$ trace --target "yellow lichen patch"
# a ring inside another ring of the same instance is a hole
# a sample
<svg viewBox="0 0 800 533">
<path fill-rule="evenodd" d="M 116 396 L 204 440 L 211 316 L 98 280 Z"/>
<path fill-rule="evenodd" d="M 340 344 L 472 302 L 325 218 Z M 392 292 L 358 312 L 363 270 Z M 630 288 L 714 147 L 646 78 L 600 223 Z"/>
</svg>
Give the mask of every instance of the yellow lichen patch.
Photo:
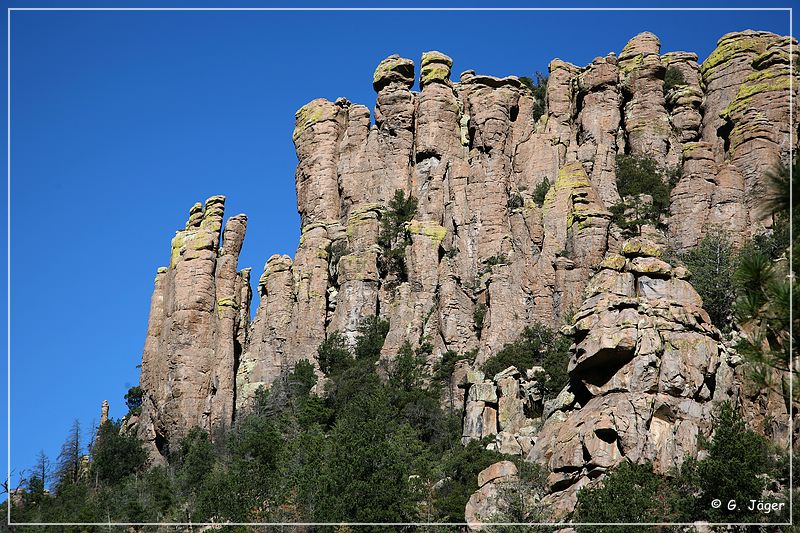
<svg viewBox="0 0 800 533">
<path fill-rule="evenodd" d="M 423 235 L 429 238 L 438 244 L 443 241 L 447 233 L 446 228 L 430 222 L 425 222 L 413 220 L 408 223 L 406 227 L 409 233 L 419 235 Z"/>
<path fill-rule="evenodd" d="M 636 237 L 622 243 L 622 254 L 626 256 L 639 256 L 660 257 L 662 254 L 662 250 L 657 244 L 650 240 L 638 237 Z"/>
<path fill-rule="evenodd" d="M 386 78 L 397 80 L 404 79 L 407 74 L 411 79 L 408 81 L 413 81 L 413 62 L 408 59 L 393 55 L 380 62 L 373 74 L 373 87 L 378 91 L 381 87 L 380 81 Z M 396 72 L 396 74 L 391 73 Z"/>
<path fill-rule="evenodd" d="M 699 143 L 695 142 L 691 142 L 684 144 L 682 148 L 682 155 L 684 159 L 688 158 L 692 153 L 699 145 Z"/>
<path fill-rule="evenodd" d="M 423 53 L 420 65 L 423 67 L 431 63 L 442 63 L 450 67 L 452 66 L 452 59 L 448 56 L 440 52 L 436 51 L 429 51 Z"/>
<path fill-rule="evenodd" d="M 302 107 L 295 113 L 295 127 L 292 137 L 295 141 L 304 131 L 320 121 L 332 119 L 335 117 L 336 109 L 335 105 L 331 102 L 325 99 L 315 99 Z"/>
<path fill-rule="evenodd" d="M 170 268 L 175 268 L 185 247 L 185 243 L 186 233 L 182 231 L 178 231 L 172 240 L 171 245 L 171 253 Z"/>
<path fill-rule="evenodd" d="M 612 254 L 608 256 L 601 262 L 600 267 L 605 269 L 609 269 L 617 271 L 621 271 L 624 267 L 626 262 L 626 258 L 618 254 Z"/>
<path fill-rule="evenodd" d="M 238 306 L 234 299 L 230 298 L 222 298 L 224 299 L 220 299 L 217 303 L 218 307 L 231 307 L 238 308 Z"/>
<path fill-rule="evenodd" d="M 790 88 L 790 80 L 788 68 L 772 68 L 761 71 L 754 72 L 747 77 L 739 87 L 736 97 L 719 115 L 723 118 L 729 118 L 736 113 L 742 112 L 754 105 L 752 99 L 755 95 L 777 91 L 786 91 L 787 95 Z"/>
<path fill-rule="evenodd" d="M 621 73 L 626 76 L 636 68 L 640 66 L 644 63 L 644 55 L 640 53 L 630 59 L 625 60 L 619 62 Z"/>
<path fill-rule="evenodd" d="M 572 163 L 568 163 L 561 167 L 558 174 L 555 185 L 555 189 L 586 187 L 591 186 L 588 177 L 582 164 L 578 162 L 574 162 Z"/>
<path fill-rule="evenodd" d="M 717 47 L 700 66 L 700 71 L 704 78 L 712 70 L 724 64 L 739 55 L 750 53 L 757 55 L 764 53 L 767 43 L 763 38 L 759 38 L 753 35 L 752 36 L 739 34 L 733 36 L 721 38 Z"/>
<path fill-rule="evenodd" d="M 447 82 L 449 79 L 450 69 L 444 66 L 437 64 L 433 64 L 431 65 L 423 66 L 420 75 L 420 87 L 424 87 L 430 83 L 436 81 L 440 81 Z"/>
</svg>

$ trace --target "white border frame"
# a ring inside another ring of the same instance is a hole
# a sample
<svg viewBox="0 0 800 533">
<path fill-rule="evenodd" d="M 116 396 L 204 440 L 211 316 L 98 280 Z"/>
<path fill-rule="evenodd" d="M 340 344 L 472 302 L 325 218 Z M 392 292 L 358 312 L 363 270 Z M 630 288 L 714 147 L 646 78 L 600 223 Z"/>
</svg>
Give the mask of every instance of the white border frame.
<svg viewBox="0 0 800 533">
<path fill-rule="evenodd" d="M 793 38 L 793 7 L 740 8 L 720 7 L 606 7 L 498 7 L 494 8 L 478 7 L 242 7 L 154 7 L 121 7 L 117 8 L 101 7 L 8 7 L 7 12 L 7 430 L 8 434 L 7 481 L 11 491 L 11 338 L 11 91 L 11 13 L 15 11 L 300 11 L 373 11 L 377 12 L 394 11 L 513 11 L 718 11 L 780 11 L 789 13 L 790 59 L 794 52 Z M 172 522 L 168 523 L 148 522 L 101 522 L 89 523 L 77 522 L 15 523 L 11 521 L 11 498 L 10 493 L 7 502 L 7 525 L 12 526 L 245 526 L 451 526 L 469 526 L 467 522 L 438 523 L 420 522 L 392 522 L 388 523 L 356 522 L 317 523 L 283 522 Z M 590 523 L 568 522 L 482 523 L 483 527 L 526 526 L 571 527 L 578 526 L 696 526 L 701 524 L 708 526 L 791 526 L 793 522 L 793 405 L 790 399 L 789 410 L 789 522 L 712 523 L 706 522 L 664 523 L 655 522 L 637 523 Z M 790 289 L 790 334 L 789 339 L 790 369 L 795 366 L 793 346 L 793 288 L 794 282 L 792 258 L 793 217 L 790 209 L 789 239 Z M 793 115 L 793 99 L 794 63 L 790 60 L 789 109 L 789 143 L 790 159 L 793 152 L 794 138 Z M 790 198 L 793 194 L 793 166 L 790 162 Z M 793 399 L 793 380 L 790 375 L 789 394 Z"/>
</svg>

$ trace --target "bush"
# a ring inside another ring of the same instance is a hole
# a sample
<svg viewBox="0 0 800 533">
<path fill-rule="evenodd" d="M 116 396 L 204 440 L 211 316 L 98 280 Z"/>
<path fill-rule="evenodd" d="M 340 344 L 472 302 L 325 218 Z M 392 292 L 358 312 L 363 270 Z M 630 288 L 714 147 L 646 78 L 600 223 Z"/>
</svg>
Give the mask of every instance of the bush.
<svg viewBox="0 0 800 533">
<path fill-rule="evenodd" d="M 738 511 L 729 511 L 726 505 L 714 510 L 711 504 L 712 499 L 719 499 L 724 502 L 734 500 L 742 505 L 751 500 L 760 500 L 766 484 L 766 475 L 774 473 L 774 464 L 770 458 L 770 448 L 768 442 L 761 436 L 747 429 L 744 421 L 727 401 L 722 406 L 716 422 L 713 438 L 708 448 L 708 457 L 696 463 L 696 472 L 702 497 L 698 499 L 698 508 L 706 513 L 704 517 L 712 521 L 731 522 L 733 517 L 742 519 L 742 513 Z"/>
<path fill-rule="evenodd" d="M 404 191 L 396 190 L 394 196 L 388 205 L 380 220 L 380 229 L 378 242 L 382 249 L 381 264 L 382 269 L 385 273 L 394 275 L 400 282 L 405 281 L 407 277 L 405 263 L 405 249 L 410 241 L 406 231 L 406 224 L 412 220 L 417 211 L 417 199 L 412 196 L 406 197 Z"/>
<path fill-rule="evenodd" d="M 473 350 L 463 354 L 451 350 L 443 354 L 442 359 L 434 364 L 433 370 L 434 372 L 434 379 L 438 381 L 448 381 L 454 372 L 456 363 L 462 360 L 467 360 L 471 365 L 477 354 L 477 350 Z"/>
<path fill-rule="evenodd" d="M 215 454 L 207 432 L 199 427 L 193 427 L 180 442 L 177 457 L 172 459 L 177 465 L 178 477 L 185 488 L 199 487 L 210 471 L 215 461 Z"/>
<path fill-rule="evenodd" d="M 143 391 L 139 386 L 135 386 L 130 388 L 124 397 L 127 406 L 129 411 L 128 415 L 140 414 L 143 397 Z"/>
<path fill-rule="evenodd" d="M 92 468 L 99 481 L 106 484 L 117 484 L 127 476 L 136 472 L 145 465 L 146 453 L 140 440 L 135 436 L 130 436 L 120 432 L 122 422 L 109 420 L 102 424 L 99 428 L 97 437 L 91 451 L 92 455 Z"/>
<path fill-rule="evenodd" d="M 703 300 L 703 307 L 709 313 L 712 323 L 725 332 L 730 329 L 735 295 L 734 275 L 736 267 L 735 255 L 730 241 L 725 233 L 719 228 L 711 228 L 697 247 L 684 254 L 682 259 L 692 273 L 691 283 Z"/>
<path fill-rule="evenodd" d="M 682 73 L 680 70 L 673 66 L 671 66 L 666 69 L 663 88 L 665 94 L 674 87 L 687 84 Z"/>
<path fill-rule="evenodd" d="M 538 184 L 535 188 L 533 192 L 533 199 L 537 206 L 542 207 L 547 194 L 551 186 L 549 180 L 546 178 Z"/>
<path fill-rule="evenodd" d="M 534 102 L 532 112 L 534 121 L 538 121 L 544 114 L 546 110 L 546 97 L 548 78 L 549 77 L 537 71 L 535 74 L 535 81 L 529 77 L 520 77 L 519 79 L 522 84 L 529 90 Z"/>
<path fill-rule="evenodd" d="M 518 209 L 524 207 L 524 200 L 521 194 L 517 193 L 511 193 L 507 201 L 507 207 L 509 211 L 513 211 L 514 209 Z"/>
<path fill-rule="evenodd" d="M 570 341 L 560 333 L 556 333 L 542 324 L 537 323 L 525 328 L 518 339 L 514 342 L 506 345 L 494 356 L 486 360 L 480 369 L 490 378 L 508 367 L 513 366 L 522 371 L 537 366 L 542 366 L 546 374 L 544 385 L 546 399 L 555 397 L 568 382 L 567 367 L 569 356 Z"/>
<path fill-rule="evenodd" d="M 325 374 L 329 376 L 342 370 L 347 367 L 349 360 L 352 356 L 343 335 L 338 332 L 334 332 L 318 346 L 317 354 L 317 359 L 320 370 Z"/>
<path fill-rule="evenodd" d="M 676 511 L 680 498 L 667 480 L 653 473 L 651 464 L 640 465 L 623 462 L 604 479 L 600 487 L 587 488 L 578 492 L 578 502 L 573 519 L 577 522 L 590 523 L 626 523 L 669 522 L 680 521 Z M 643 529 L 639 526 L 579 526 L 577 530 L 582 533 L 589 532 L 635 533 Z"/>
<path fill-rule="evenodd" d="M 480 338 L 486 315 L 488 311 L 488 307 L 483 303 L 477 303 L 473 311 L 473 321 L 476 334 L 478 338 Z"/>
<path fill-rule="evenodd" d="M 654 159 L 645 156 L 623 155 L 618 155 L 616 159 L 616 181 L 618 191 L 622 199 L 620 203 L 610 206 L 614 222 L 626 233 L 641 234 L 642 225 L 649 224 L 655 226 L 661 225 L 661 219 L 669 214 L 670 192 L 669 178 L 665 176 L 665 171 L 660 168 Z M 649 195 L 652 199 L 652 203 L 647 203 L 642 200 L 642 195 Z"/>
<path fill-rule="evenodd" d="M 707 448 L 707 457 L 699 461 L 688 457 L 679 469 L 664 477 L 653 473 L 651 465 L 621 464 L 602 481 L 602 486 L 582 490 L 578 494 L 578 503 L 573 520 L 583 522 L 684 522 L 701 521 L 720 522 L 779 521 L 779 517 L 741 511 L 752 500 L 761 500 L 768 479 L 775 479 L 785 483 L 789 479 L 784 465 L 773 456 L 771 445 L 762 437 L 749 430 L 742 419 L 726 401 L 715 422 L 713 438 Z M 640 528 L 618 526 L 613 528 L 602 527 L 602 531 L 633 532 Z M 578 531 L 600 531 L 596 526 L 581 526 Z M 738 504 L 738 510 L 728 510 L 727 505 L 732 499 Z M 711 503 L 716 498 L 722 502 L 720 509 L 714 509 Z"/>
</svg>

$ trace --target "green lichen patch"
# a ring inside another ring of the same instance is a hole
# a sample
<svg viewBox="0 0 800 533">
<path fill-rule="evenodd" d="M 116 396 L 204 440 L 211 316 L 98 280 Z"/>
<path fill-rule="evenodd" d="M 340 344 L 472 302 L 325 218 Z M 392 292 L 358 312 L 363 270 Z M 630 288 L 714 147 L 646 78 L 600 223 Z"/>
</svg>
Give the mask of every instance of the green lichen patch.
<svg viewBox="0 0 800 533">
<path fill-rule="evenodd" d="M 376 91 L 379 91 L 392 82 L 400 82 L 405 84 L 410 87 L 413 83 L 414 77 L 414 63 L 410 60 L 397 55 L 393 55 L 380 62 L 373 74 L 373 86 Z"/>
<path fill-rule="evenodd" d="M 700 144 L 696 142 L 687 142 L 682 147 L 682 155 L 684 159 L 690 157 L 692 153 Z"/>
<path fill-rule="evenodd" d="M 609 269 L 617 271 L 621 271 L 625 267 L 626 261 L 625 257 L 618 254 L 612 254 L 608 256 L 601 262 L 600 267 L 605 269 Z"/>
<path fill-rule="evenodd" d="M 436 51 L 423 52 L 421 62 L 421 67 L 424 67 L 429 64 L 434 63 L 440 63 L 446 65 L 448 68 L 452 66 L 453 62 L 450 57 L 440 52 Z"/>
<path fill-rule="evenodd" d="M 292 138 L 296 141 L 302 133 L 315 124 L 324 120 L 329 120 L 335 118 L 336 110 L 336 105 L 325 99 L 315 99 L 302 107 L 295 113 L 295 128 L 293 132 Z"/>
<path fill-rule="evenodd" d="M 733 117 L 735 114 L 745 112 L 749 107 L 761 108 L 762 106 L 754 101 L 754 97 L 761 94 L 776 92 L 788 92 L 790 88 L 790 79 L 787 68 L 771 68 L 763 71 L 757 71 L 748 76 L 739 88 L 736 96 L 732 102 L 720 113 L 721 117 L 727 119 Z M 771 95 L 764 98 L 775 98 Z"/>
<path fill-rule="evenodd" d="M 586 187 L 591 186 L 585 170 L 582 164 L 578 162 L 566 164 L 560 168 L 555 185 L 555 189 Z"/>
<path fill-rule="evenodd" d="M 178 231 L 172 240 L 171 245 L 171 253 L 170 268 L 175 268 L 185 247 L 185 240 L 187 235 L 185 231 Z"/>
<path fill-rule="evenodd" d="M 735 57 L 747 54 L 751 54 L 755 56 L 762 54 L 766 49 L 767 43 L 763 38 L 753 35 L 748 35 L 738 34 L 729 37 L 720 39 L 717 47 L 700 66 L 700 72 L 704 78 L 711 74 L 713 70 L 723 67 Z"/>
<path fill-rule="evenodd" d="M 622 246 L 622 255 L 629 257 L 637 256 L 652 257 L 659 257 L 663 254 L 661 248 L 654 242 L 644 238 L 636 237 L 624 242 Z"/>
<path fill-rule="evenodd" d="M 449 81 L 450 69 L 444 65 L 438 64 L 429 65 L 423 66 L 421 70 L 420 87 L 424 88 L 424 87 L 433 82 L 441 82 L 446 83 Z"/>
<path fill-rule="evenodd" d="M 409 233 L 428 237 L 433 241 L 438 244 L 442 242 L 446 236 L 447 232 L 446 228 L 430 222 L 424 222 L 413 220 L 407 224 L 406 228 Z"/>
</svg>

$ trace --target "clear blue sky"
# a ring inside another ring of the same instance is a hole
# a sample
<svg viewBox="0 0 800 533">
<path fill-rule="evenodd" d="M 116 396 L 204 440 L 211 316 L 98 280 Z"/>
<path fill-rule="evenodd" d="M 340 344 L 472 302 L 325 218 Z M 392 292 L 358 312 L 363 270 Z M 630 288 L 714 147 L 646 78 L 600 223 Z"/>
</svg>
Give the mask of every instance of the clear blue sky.
<svg viewBox="0 0 800 533">
<path fill-rule="evenodd" d="M 291 139 L 295 110 L 311 99 L 343 97 L 373 107 L 372 70 L 382 58 L 395 52 L 418 61 L 422 51 L 437 49 L 454 57 L 454 77 L 467 68 L 493 75 L 532 75 L 556 56 L 582 66 L 612 50 L 618 53 L 630 37 L 646 29 L 661 37 L 663 51 L 690 50 L 705 58 L 723 33 L 752 27 L 788 34 L 788 15 L 778 12 L 194 12 L 12 12 L 11 257 L 12 475 L 30 467 L 39 448 L 54 459 L 74 417 L 87 428 L 98 416 L 102 399 L 109 399 L 113 418 L 124 415 L 123 393 L 136 383 L 155 269 L 168 262 L 171 236 L 184 224 L 190 205 L 216 193 L 228 196 L 227 215 L 246 212 L 250 221 L 239 268 L 252 266 L 256 283 L 264 263 L 272 253 L 294 253 L 299 232 L 293 178 L 296 159 Z M 190 4 L 147 2 L 151 6 L 209 6 L 201 0 Z M 2 394 L 2 428 L 6 428 L 6 394 Z M 34 3 L 18 1 L 3 6 L 31 7 Z M 6 384 L 6 364 L 1 365 L 0 382 Z M 6 458 L 6 438 L 2 438 L 0 454 Z M 760 1 L 758 7 L 788 5 Z M 239 6 L 269 5 L 244 1 Z"/>
</svg>

